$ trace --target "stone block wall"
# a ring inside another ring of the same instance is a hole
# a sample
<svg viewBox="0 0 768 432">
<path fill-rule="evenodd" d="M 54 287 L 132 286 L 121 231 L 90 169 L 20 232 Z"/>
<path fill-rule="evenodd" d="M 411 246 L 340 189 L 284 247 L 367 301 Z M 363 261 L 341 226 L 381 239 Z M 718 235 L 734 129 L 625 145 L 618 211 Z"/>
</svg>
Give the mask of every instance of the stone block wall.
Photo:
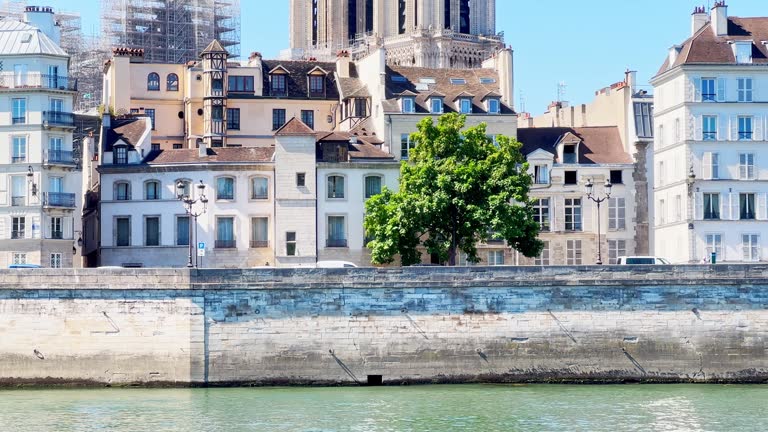
<svg viewBox="0 0 768 432">
<path fill-rule="evenodd" d="M 0 384 L 37 383 L 65 383 L 171 385 L 292 384 L 362 384 L 381 375 L 385 383 L 418 382 L 461 382 L 578 381 L 601 382 L 642 381 L 763 382 L 768 380 L 765 352 L 768 339 L 768 266 L 505 267 L 346 269 L 160 270 L 149 269 L 0 271 Z"/>
</svg>

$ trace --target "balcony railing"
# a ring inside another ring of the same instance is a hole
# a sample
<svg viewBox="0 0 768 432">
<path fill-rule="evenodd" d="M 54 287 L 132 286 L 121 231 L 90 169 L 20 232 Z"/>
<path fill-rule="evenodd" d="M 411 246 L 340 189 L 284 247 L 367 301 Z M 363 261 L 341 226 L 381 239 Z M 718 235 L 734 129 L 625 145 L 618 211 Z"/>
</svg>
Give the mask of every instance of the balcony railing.
<svg viewBox="0 0 768 432">
<path fill-rule="evenodd" d="M 215 248 L 218 249 L 232 249 L 236 248 L 236 241 L 234 240 L 216 240 L 215 243 Z"/>
<path fill-rule="evenodd" d="M 52 207 L 75 208 L 75 193 L 69 193 L 47 192 L 43 194 L 43 201 L 45 206 Z"/>
<path fill-rule="evenodd" d="M 326 247 L 333 248 L 346 248 L 348 243 L 347 244 L 347 239 L 327 239 Z"/>
<path fill-rule="evenodd" d="M 26 156 L 12 156 L 11 161 L 12 159 L 12 163 L 22 163 L 26 162 Z"/>
<path fill-rule="evenodd" d="M 26 117 L 24 116 L 21 116 L 17 117 L 12 117 L 12 124 L 16 125 L 17 124 L 26 124 Z"/>
<path fill-rule="evenodd" d="M 269 246 L 269 241 L 265 240 L 251 240 L 250 243 L 250 247 L 253 248 L 268 248 Z"/>
<path fill-rule="evenodd" d="M 69 112 L 51 111 L 43 111 L 43 122 L 49 126 L 55 126 L 74 127 L 75 125 L 74 114 Z"/>
<path fill-rule="evenodd" d="M 46 160 L 48 163 L 69 164 L 73 164 L 74 162 L 73 151 L 55 150 L 47 150 L 46 156 Z"/>
<path fill-rule="evenodd" d="M 24 239 L 25 237 L 25 230 L 13 230 L 11 233 L 11 239 Z"/>
<path fill-rule="evenodd" d="M 13 89 L 49 89 L 54 90 L 77 91 L 77 79 L 64 76 L 44 74 L 32 72 L 24 73 L 5 72 L 0 74 L 0 88 Z"/>
<path fill-rule="evenodd" d="M 15 196 L 11 198 L 11 205 L 14 206 L 24 206 L 27 199 L 23 196 Z"/>
</svg>

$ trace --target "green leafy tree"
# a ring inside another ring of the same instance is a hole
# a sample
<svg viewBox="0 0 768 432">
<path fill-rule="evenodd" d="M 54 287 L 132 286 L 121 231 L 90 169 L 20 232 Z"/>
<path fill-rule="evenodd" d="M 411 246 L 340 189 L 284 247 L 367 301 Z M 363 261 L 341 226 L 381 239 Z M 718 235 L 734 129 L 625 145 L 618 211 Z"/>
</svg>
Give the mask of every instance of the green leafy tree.
<svg viewBox="0 0 768 432">
<path fill-rule="evenodd" d="M 539 256 L 544 244 L 538 239 L 539 225 L 535 220 L 533 207 L 528 195 L 532 180 L 527 171 L 528 165 L 520 151 L 522 144 L 511 138 L 498 135 L 496 144 L 486 136 L 485 124 L 464 129 L 466 116 L 451 113 L 440 116 L 436 125 L 430 117 L 419 122 L 418 129 L 411 137 L 418 145 L 410 152 L 410 161 L 401 163 L 400 188 L 397 193 L 387 189 L 367 201 L 364 225 L 369 237 L 374 238 L 366 245 L 372 250 L 372 261 L 377 264 L 392 263 L 398 254 L 404 267 L 421 262 L 421 254 L 418 248 L 422 244 L 430 254 L 437 254 L 441 261 L 455 266 L 457 251 L 464 251 L 471 262 L 479 262 L 476 244 L 491 237 L 506 240 L 510 246 L 529 257 Z"/>
</svg>

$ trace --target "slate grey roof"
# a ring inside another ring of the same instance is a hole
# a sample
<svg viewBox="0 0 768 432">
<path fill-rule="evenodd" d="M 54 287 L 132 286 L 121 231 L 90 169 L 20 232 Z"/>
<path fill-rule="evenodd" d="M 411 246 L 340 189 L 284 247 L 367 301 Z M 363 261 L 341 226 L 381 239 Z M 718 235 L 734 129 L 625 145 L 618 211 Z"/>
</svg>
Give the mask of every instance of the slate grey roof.
<svg viewBox="0 0 768 432">
<path fill-rule="evenodd" d="M 0 20 L 0 55 L 25 55 L 38 54 L 68 57 L 67 53 L 50 38 L 37 28 L 16 20 L 10 19 Z"/>
</svg>

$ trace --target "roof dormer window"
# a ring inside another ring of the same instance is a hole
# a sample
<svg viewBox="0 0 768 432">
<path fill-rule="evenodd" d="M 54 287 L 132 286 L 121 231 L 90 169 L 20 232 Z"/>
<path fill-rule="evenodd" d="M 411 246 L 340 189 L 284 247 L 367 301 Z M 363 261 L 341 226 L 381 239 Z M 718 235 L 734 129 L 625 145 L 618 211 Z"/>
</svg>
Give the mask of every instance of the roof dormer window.
<svg viewBox="0 0 768 432">
<path fill-rule="evenodd" d="M 567 144 L 563 146 L 563 164 L 574 164 L 578 163 L 577 156 L 577 145 L 573 144 Z"/>
<path fill-rule="evenodd" d="M 309 97 L 326 97 L 326 80 L 327 72 L 318 66 L 317 66 L 308 73 L 308 77 Z"/>
<path fill-rule="evenodd" d="M 748 41 L 737 41 L 733 42 L 733 49 L 737 64 L 752 64 L 752 40 Z"/>
<path fill-rule="evenodd" d="M 438 97 L 434 97 L 430 99 L 430 109 L 431 113 L 436 114 L 442 114 L 443 112 L 443 102 L 442 98 Z"/>
<path fill-rule="evenodd" d="M 271 73 L 270 76 L 270 91 L 271 95 L 276 96 L 287 96 L 287 83 L 286 74 L 282 73 Z"/>
<path fill-rule="evenodd" d="M 500 100 L 497 98 L 491 98 L 487 99 L 487 105 L 488 113 L 491 114 L 499 114 L 501 110 L 500 109 Z"/>
<path fill-rule="evenodd" d="M 465 114 L 471 114 L 472 112 L 472 99 L 468 98 L 460 98 L 459 101 L 459 105 L 460 113 Z"/>
<path fill-rule="evenodd" d="M 414 113 L 416 112 L 415 107 L 415 98 L 413 97 L 402 97 L 401 100 L 401 108 L 403 113 Z"/>
</svg>

